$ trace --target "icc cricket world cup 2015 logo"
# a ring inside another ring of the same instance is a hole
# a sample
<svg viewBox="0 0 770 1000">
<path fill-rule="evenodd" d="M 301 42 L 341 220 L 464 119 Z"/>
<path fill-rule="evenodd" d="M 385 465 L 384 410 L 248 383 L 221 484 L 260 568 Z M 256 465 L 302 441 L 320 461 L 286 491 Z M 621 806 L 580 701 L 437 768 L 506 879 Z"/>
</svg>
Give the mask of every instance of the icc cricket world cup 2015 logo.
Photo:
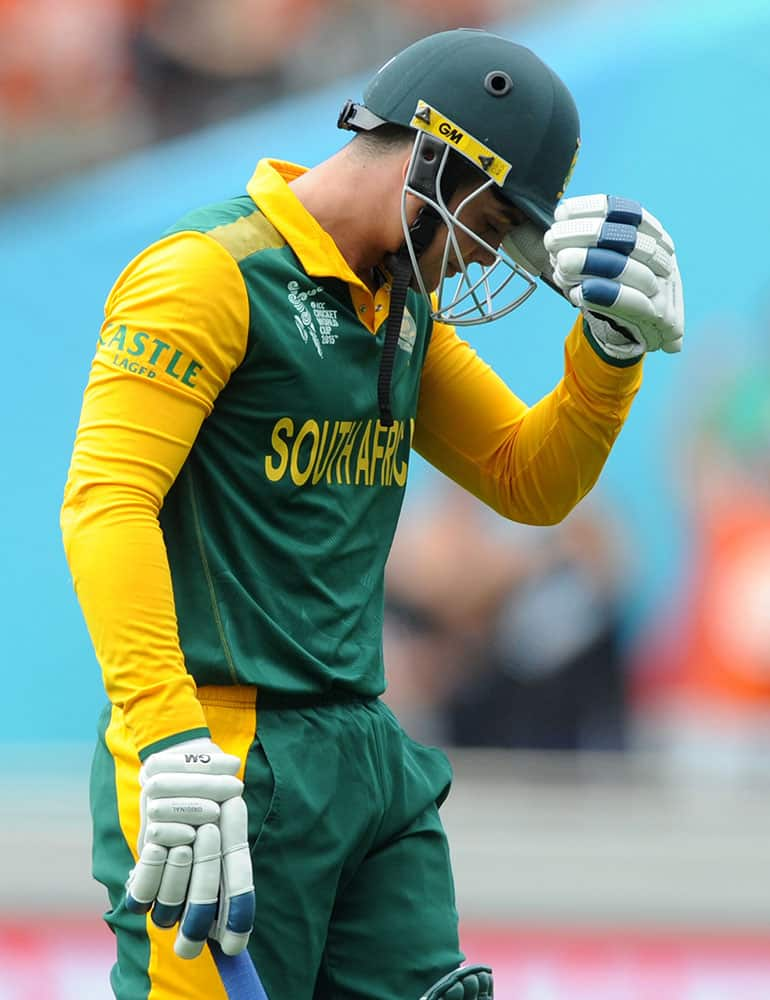
<svg viewBox="0 0 770 1000">
<path fill-rule="evenodd" d="M 317 286 L 301 292 L 297 281 L 291 281 L 287 283 L 288 299 L 296 311 L 294 321 L 302 339 L 306 343 L 311 340 L 320 358 L 324 358 L 323 345 L 334 345 L 338 335 L 332 331 L 339 326 L 336 309 L 332 309 L 323 301 L 317 298 L 319 293 L 323 294 L 323 287 Z"/>
</svg>

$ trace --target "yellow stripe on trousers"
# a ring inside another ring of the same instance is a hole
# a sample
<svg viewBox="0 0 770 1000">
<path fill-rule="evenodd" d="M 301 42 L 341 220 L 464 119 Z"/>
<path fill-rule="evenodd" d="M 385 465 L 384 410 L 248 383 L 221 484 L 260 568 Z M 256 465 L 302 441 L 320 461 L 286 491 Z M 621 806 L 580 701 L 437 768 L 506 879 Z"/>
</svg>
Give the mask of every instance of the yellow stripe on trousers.
<svg viewBox="0 0 770 1000">
<path fill-rule="evenodd" d="M 178 927 L 163 930 L 154 925 L 148 914 L 146 924 L 150 945 L 149 975 L 151 984 L 148 1000 L 226 1000 L 226 994 L 207 948 L 197 959 L 181 960 L 172 950 Z M 242 780 L 246 757 L 256 732 L 256 691 L 255 687 L 205 686 L 198 689 L 198 697 L 202 704 L 213 741 L 224 751 L 238 756 L 242 763 L 239 776 Z M 120 826 L 135 859 L 140 820 L 139 811 L 139 759 L 124 726 L 122 712 L 114 707 L 106 736 L 107 745 L 115 760 L 116 787 Z"/>
</svg>

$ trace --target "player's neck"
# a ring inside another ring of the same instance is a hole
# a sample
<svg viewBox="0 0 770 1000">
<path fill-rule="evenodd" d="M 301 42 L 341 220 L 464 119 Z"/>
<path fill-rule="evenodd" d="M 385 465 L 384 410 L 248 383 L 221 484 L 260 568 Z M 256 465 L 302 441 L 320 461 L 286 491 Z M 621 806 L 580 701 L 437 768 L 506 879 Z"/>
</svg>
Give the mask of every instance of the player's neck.
<svg viewBox="0 0 770 1000">
<path fill-rule="evenodd" d="M 366 160 L 350 153 L 349 146 L 341 151 L 291 182 L 292 190 L 304 206 L 332 238 L 352 270 L 371 286 L 374 269 L 386 255 L 397 250 L 403 239 L 398 207 L 400 199 L 400 174 L 388 160 Z"/>
</svg>

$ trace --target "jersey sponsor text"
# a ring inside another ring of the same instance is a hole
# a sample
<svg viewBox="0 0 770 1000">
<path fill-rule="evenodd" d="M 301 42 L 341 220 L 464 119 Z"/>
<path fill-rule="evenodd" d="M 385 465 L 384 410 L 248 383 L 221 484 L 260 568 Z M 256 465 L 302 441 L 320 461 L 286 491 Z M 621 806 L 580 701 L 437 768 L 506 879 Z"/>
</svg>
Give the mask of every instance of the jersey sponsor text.
<svg viewBox="0 0 770 1000">
<path fill-rule="evenodd" d="M 163 373 L 187 386 L 194 388 L 196 384 L 195 379 L 203 368 L 202 364 L 169 343 L 144 331 L 138 330 L 129 330 L 124 324 L 108 329 L 99 335 L 99 349 L 112 365 L 132 373 L 152 379 Z"/>
</svg>

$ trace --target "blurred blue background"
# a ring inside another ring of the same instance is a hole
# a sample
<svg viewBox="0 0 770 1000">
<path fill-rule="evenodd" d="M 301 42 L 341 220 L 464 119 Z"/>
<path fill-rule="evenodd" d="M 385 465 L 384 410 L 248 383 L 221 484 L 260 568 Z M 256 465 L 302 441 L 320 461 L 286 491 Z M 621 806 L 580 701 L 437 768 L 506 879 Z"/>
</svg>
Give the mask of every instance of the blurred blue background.
<svg viewBox="0 0 770 1000">
<path fill-rule="evenodd" d="M 687 427 L 688 409 L 705 373 L 737 354 L 763 358 L 767 333 L 768 266 L 762 243 L 768 226 L 766 101 L 770 88 L 770 5 L 764 0 L 683 0 L 620 5 L 600 3 L 552 8 L 546 16 L 499 23 L 495 29 L 531 46 L 558 71 L 574 93 L 582 117 L 583 145 L 570 193 L 614 192 L 640 199 L 675 235 L 686 292 L 688 334 L 683 355 L 647 359 L 644 387 L 607 467 L 600 489 L 639 551 L 635 593 L 625 615 L 630 634 L 643 630 L 664 596 L 676 587 L 687 551 L 688 527 L 671 484 L 677 444 Z M 0 247 L 6 387 L 3 396 L 4 467 L 1 523 L 4 687 L 1 742 L 89 740 L 102 695 L 96 664 L 69 580 L 59 536 L 58 512 L 83 389 L 107 291 L 126 262 L 188 208 L 241 192 L 257 159 L 267 154 L 312 165 L 346 141 L 333 125 L 342 100 L 359 95 L 370 69 L 267 104 L 254 111 L 23 191 L 20 181 L 0 205 Z M 572 310 L 543 287 L 523 310 L 493 326 L 471 330 L 469 338 L 522 397 L 532 403 L 552 386 L 562 370 L 562 339 L 573 319 Z M 411 492 L 423 490 L 425 472 L 415 464 Z"/>
</svg>

